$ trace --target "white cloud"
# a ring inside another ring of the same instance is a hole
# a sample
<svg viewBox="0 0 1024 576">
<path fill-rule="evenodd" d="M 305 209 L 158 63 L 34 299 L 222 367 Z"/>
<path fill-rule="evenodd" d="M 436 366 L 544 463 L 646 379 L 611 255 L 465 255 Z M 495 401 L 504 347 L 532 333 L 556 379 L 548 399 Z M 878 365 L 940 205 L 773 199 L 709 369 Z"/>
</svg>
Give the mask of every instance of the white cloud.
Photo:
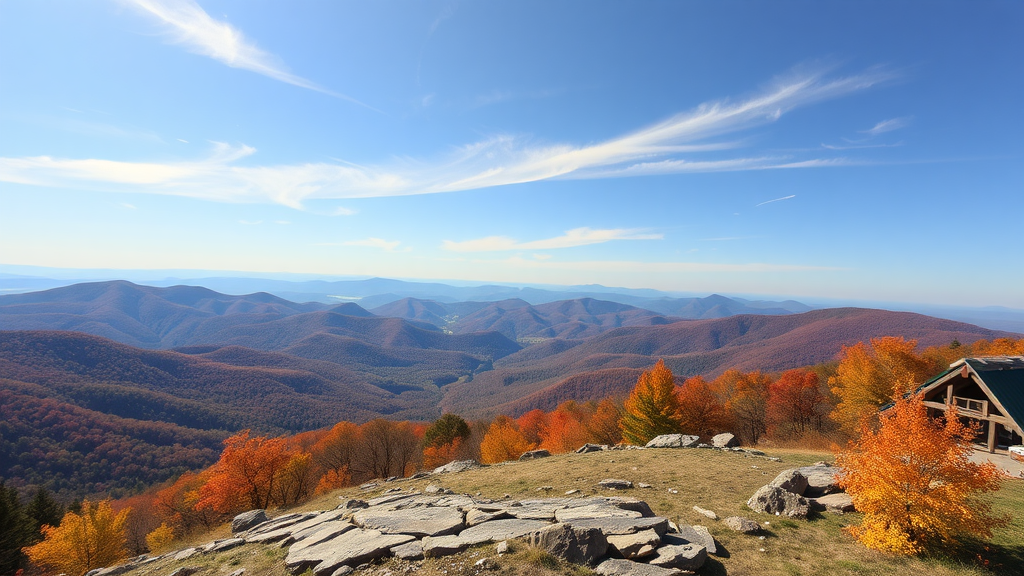
<svg viewBox="0 0 1024 576">
<path fill-rule="evenodd" d="M 884 120 L 877 123 L 875 126 L 868 130 L 861 131 L 861 133 L 868 134 L 873 137 L 883 133 L 889 132 L 906 127 L 909 123 L 909 118 L 894 118 L 892 119 Z"/>
<path fill-rule="evenodd" d="M 401 243 L 400 241 L 389 241 L 379 238 L 371 237 L 366 239 L 342 242 L 341 245 L 346 246 L 355 246 L 375 248 L 390 252 L 406 252 L 411 251 L 411 247 L 406 247 L 400 250 L 398 248 Z"/>
<path fill-rule="evenodd" d="M 662 234 L 643 233 L 637 230 L 623 229 L 592 229 L 583 227 L 566 231 L 562 236 L 534 241 L 522 242 L 503 236 L 493 236 L 458 242 L 447 240 L 443 241 L 443 248 L 450 251 L 461 252 L 481 252 L 523 250 L 538 250 L 568 248 L 601 243 L 618 240 L 654 240 L 663 238 Z"/>
<path fill-rule="evenodd" d="M 282 82 L 334 96 L 370 108 L 365 104 L 348 96 L 331 91 L 299 76 L 289 73 L 281 62 L 271 54 L 259 48 L 238 29 L 225 22 L 214 19 L 193 0 L 122 0 L 159 21 L 173 41 L 194 53 L 209 57 L 231 67 L 252 71 Z"/>
<path fill-rule="evenodd" d="M 262 224 L 264 222 L 261 220 L 252 221 L 246 220 L 239 220 L 238 222 L 243 225 L 251 226 L 258 225 Z"/>
<path fill-rule="evenodd" d="M 801 159 L 758 156 L 711 160 L 692 160 L 680 156 L 736 148 L 738 143 L 709 142 L 705 140 L 777 120 L 782 114 L 798 106 L 868 88 L 893 76 L 877 70 L 862 74 L 830 80 L 814 74 L 779 82 L 762 94 L 736 103 L 712 102 L 649 127 L 596 144 L 581 146 L 566 144 L 537 145 L 510 135 L 499 135 L 458 148 L 445 157 L 432 162 L 401 159 L 384 164 L 366 166 L 340 162 L 279 165 L 237 166 L 235 161 L 255 153 L 253 147 L 218 144 L 209 158 L 172 163 L 130 162 L 95 159 L 63 159 L 47 157 L 0 158 L 0 181 L 41 185 L 195 197 L 222 202 L 273 202 L 300 209 L 307 200 L 382 197 L 463 191 L 558 178 L 588 179 L 676 173 L 819 167 L 850 164 L 843 159 Z M 347 214 L 343 207 L 335 213 Z"/>
<path fill-rule="evenodd" d="M 538 260 L 547 260 L 553 257 L 552 256 L 551 254 L 541 253 L 537 253 L 532 255 L 532 257 Z"/>
<path fill-rule="evenodd" d="M 834 267 L 788 264 L 750 263 L 671 262 L 609 261 L 579 261 L 573 262 L 555 261 L 537 261 L 516 256 L 500 261 L 502 265 L 510 267 L 567 271 L 591 271 L 615 273 L 676 273 L 721 272 L 747 273 L 752 272 L 787 272 L 843 270 L 843 268 Z M 492 263 L 495 261 L 481 261 L 481 263 Z"/>
<path fill-rule="evenodd" d="M 120 203 L 120 207 L 121 206 L 127 209 L 133 210 L 137 210 L 137 208 L 135 205 L 128 203 Z"/>
</svg>

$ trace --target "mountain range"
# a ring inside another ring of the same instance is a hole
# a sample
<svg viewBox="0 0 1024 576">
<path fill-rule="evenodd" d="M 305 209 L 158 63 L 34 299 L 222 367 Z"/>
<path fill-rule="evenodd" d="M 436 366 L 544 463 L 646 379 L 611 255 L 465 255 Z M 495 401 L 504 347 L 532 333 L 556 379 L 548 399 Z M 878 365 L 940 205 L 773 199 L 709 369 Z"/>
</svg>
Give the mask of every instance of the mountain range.
<svg viewBox="0 0 1024 576">
<path fill-rule="evenodd" d="M 362 422 L 378 416 L 427 421 L 447 411 L 478 418 L 503 413 L 515 416 L 534 408 L 551 409 L 566 399 L 584 401 L 627 393 L 641 372 L 662 357 L 679 378 L 701 374 L 711 378 L 727 369 L 776 371 L 834 360 L 843 346 L 888 334 L 917 339 L 923 346 L 1018 335 L 912 313 L 842 307 L 794 314 L 770 306 L 755 313 L 691 320 L 625 304 L 586 297 L 538 304 L 515 298 L 492 302 L 442 302 L 408 297 L 367 310 L 356 304 L 297 303 L 265 293 L 233 296 L 194 286 L 155 287 L 115 281 L 67 286 L 39 292 L 0 296 L 0 476 L 27 483 L 54 477 L 53 486 L 132 489 L 103 470 L 113 469 L 148 484 L 215 459 L 220 438 L 245 427 L 269 435 L 320 428 L 342 420 Z M 715 296 L 691 301 L 674 310 L 704 315 L 750 309 L 750 304 Z M 187 455 L 176 465 L 171 455 L 176 445 Z"/>
</svg>

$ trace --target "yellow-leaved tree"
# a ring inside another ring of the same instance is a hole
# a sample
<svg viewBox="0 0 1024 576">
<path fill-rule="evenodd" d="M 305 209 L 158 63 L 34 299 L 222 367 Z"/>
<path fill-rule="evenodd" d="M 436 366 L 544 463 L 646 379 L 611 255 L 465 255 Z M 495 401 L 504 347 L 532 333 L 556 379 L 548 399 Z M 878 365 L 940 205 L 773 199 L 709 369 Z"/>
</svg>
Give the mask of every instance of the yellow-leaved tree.
<svg viewBox="0 0 1024 576">
<path fill-rule="evenodd" d="M 991 537 L 991 529 L 1005 523 L 1007 519 L 993 517 L 988 502 L 978 498 L 978 494 L 999 489 L 1001 474 L 993 463 L 980 464 L 969 461 L 977 428 L 962 424 L 953 407 L 946 418 L 931 419 L 919 395 L 898 396 L 893 406 L 881 413 L 879 427 L 875 431 L 864 419 L 860 438 L 836 458 L 840 468 L 839 483 L 851 497 L 857 510 L 864 514 L 862 523 L 847 530 L 869 548 L 906 556 L 942 546 L 956 545 L 963 536 Z"/>
<path fill-rule="evenodd" d="M 653 368 L 642 373 L 624 405 L 624 412 L 620 424 L 624 439 L 635 445 L 643 445 L 659 435 L 677 433 L 682 431 L 679 401 L 675 392 L 675 379 L 670 369 L 666 367 L 663 360 L 659 360 Z"/>
<path fill-rule="evenodd" d="M 23 550 L 32 562 L 74 576 L 79 576 L 93 569 L 112 565 L 128 557 L 126 527 L 131 508 L 127 508 L 115 513 L 108 499 L 95 503 L 85 500 L 82 504 L 80 513 L 66 512 L 58 527 L 46 526 L 40 528 L 45 540 Z"/>
<path fill-rule="evenodd" d="M 916 354 L 917 341 L 896 337 L 871 338 L 870 348 L 862 342 L 852 346 L 843 348 L 836 375 L 829 379 L 829 387 L 839 400 L 832 414 L 833 419 L 839 423 L 844 431 L 851 436 L 856 434 L 862 419 L 873 416 L 881 406 L 889 402 L 894 395 L 909 392 L 928 377 L 929 365 Z"/>
</svg>

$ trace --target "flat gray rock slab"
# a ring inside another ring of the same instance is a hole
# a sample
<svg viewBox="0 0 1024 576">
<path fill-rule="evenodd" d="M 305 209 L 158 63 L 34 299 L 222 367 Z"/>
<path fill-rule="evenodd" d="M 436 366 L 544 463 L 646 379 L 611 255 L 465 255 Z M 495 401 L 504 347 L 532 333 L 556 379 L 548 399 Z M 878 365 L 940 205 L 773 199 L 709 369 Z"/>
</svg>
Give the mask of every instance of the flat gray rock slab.
<svg viewBox="0 0 1024 576">
<path fill-rule="evenodd" d="M 287 527 L 309 519 L 315 516 L 315 513 L 294 513 L 281 516 L 259 525 L 237 536 L 248 539 L 254 536 Z"/>
<path fill-rule="evenodd" d="M 851 497 L 845 493 L 834 493 L 809 500 L 810 503 L 817 508 L 836 513 L 846 513 L 856 511 Z"/>
<path fill-rule="evenodd" d="M 702 567 L 707 558 L 707 551 L 704 546 L 694 543 L 663 546 L 656 551 L 654 556 L 648 559 L 647 562 L 656 566 L 676 568 L 689 571 L 695 571 Z"/>
<path fill-rule="evenodd" d="M 567 524 L 560 523 L 548 526 L 530 535 L 530 543 L 550 553 L 555 556 L 571 563 L 578 564 L 594 565 L 598 559 L 606 554 L 608 547 L 608 541 L 599 529 L 577 527 Z"/>
<path fill-rule="evenodd" d="M 638 518 L 642 517 L 642 513 L 634 510 L 629 510 L 605 503 L 567 508 L 562 508 L 555 510 L 555 519 L 559 522 L 568 523 L 578 519 L 611 518 Z"/>
<path fill-rule="evenodd" d="M 505 510 L 501 510 L 492 512 L 487 512 L 477 509 L 470 509 L 466 511 L 465 522 L 466 526 L 470 527 L 487 522 L 504 519 L 512 518 L 512 515 Z"/>
<path fill-rule="evenodd" d="M 718 448 L 730 448 L 738 445 L 738 442 L 733 434 L 729 433 L 722 433 L 712 437 L 712 446 Z"/>
<path fill-rule="evenodd" d="M 357 528 L 350 523 L 343 521 L 332 521 L 317 526 L 315 531 L 311 533 L 305 530 L 305 536 L 291 545 L 289 549 L 289 553 L 293 552 L 297 553 L 308 548 L 315 546 L 333 539 L 349 531 Z"/>
<path fill-rule="evenodd" d="M 265 531 L 255 535 L 245 538 L 246 542 L 255 543 L 267 543 L 285 539 L 290 537 L 294 534 L 312 527 L 341 518 L 346 512 L 342 510 L 331 510 L 333 511 L 324 512 L 298 522 L 288 524 L 273 530 Z"/>
<path fill-rule="evenodd" d="M 222 552 L 242 545 L 246 543 L 245 538 L 232 538 L 230 539 L 220 540 L 209 550 L 212 552 Z"/>
<path fill-rule="evenodd" d="M 369 507 L 378 507 L 403 501 L 416 498 L 421 495 L 418 493 L 391 493 L 366 501 Z"/>
<path fill-rule="evenodd" d="M 615 549 L 623 558 L 632 559 L 650 555 L 661 543 L 662 539 L 658 533 L 652 529 L 630 534 L 607 536 L 607 540 L 610 547 Z"/>
<path fill-rule="evenodd" d="M 678 527 L 678 533 L 666 535 L 663 540 L 667 544 L 694 543 L 703 545 L 709 554 L 717 555 L 717 545 L 709 530 L 705 526 L 696 525 L 692 526 L 684 524 Z"/>
<path fill-rule="evenodd" d="M 456 554 L 475 544 L 486 542 L 487 540 L 477 542 L 470 539 L 459 536 L 450 536 L 428 537 L 424 538 L 421 542 L 423 556 L 429 558 L 448 556 Z"/>
<path fill-rule="evenodd" d="M 608 517 L 604 518 L 580 518 L 567 521 L 574 526 L 599 528 L 607 536 L 632 534 L 647 530 L 653 530 L 660 535 L 667 533 L 669 528 L 669 522 L 667 518 L 659 517 Z"/>
<path fill-rule="evenodd" d="M 422 541 L 413 541 L 408 543 L 391 548 L 390 553 L 397 558 L 412 561 L 424 559 L 424 547 Z"/>
<path fill-rule="evenodd" d="M 457 509 L 448 507 L 420 507 L 387 511 L 375 511 L 372 507 L 353 514 L 352 521 L 363 528 L 377 530 L 386 534 L 409 534 L 417 537 L 450 535 L 461 531 L 464 526 L 463 514 Z"/>
<path fill-rule="evenodd" d="M 523 537 L 549 526 L 549 521 L 516 519 L 497 520 L 481 524 L 465 529 L 459 534 L 459 538 L 476 543 L 481 543 L 489 541 L 499 541 Z"/>
<path fill-rule="evenodd" d="M 593 571 L 602 576 L 678 576 L 683 573 L 677 569 L 660 567 L 624 559 L 607 559 L 597 566 Z"/>
<path fill-rule="evenodd" d="M 356 566 L 388 554 L 391 548 L 415 540 L 412 536 L 400 534 L 384 534 L 376 530 L 355 529 L 348 531 L 333 539 L 297 552 L 290 551 L 285 560 L 286 568 L 295 575 L 311 568 L 316 576 L 328 576 L 342 566 Z"/>
<path fill-rule="evenodd" d="M 618 490 L 631 489 L 634 487 L 633 482 L 621 479 L 604 479 L 598 483 L 598 487 L 608 489 Z"/>
<path fill-rule="evenodd" d="M 698 436 L 678 434 L 667 434 L 665 435 L 657 436 L 646 444 L 645 448 L 685 448 L 696 447 L 700 441 Z"/>
</svg>

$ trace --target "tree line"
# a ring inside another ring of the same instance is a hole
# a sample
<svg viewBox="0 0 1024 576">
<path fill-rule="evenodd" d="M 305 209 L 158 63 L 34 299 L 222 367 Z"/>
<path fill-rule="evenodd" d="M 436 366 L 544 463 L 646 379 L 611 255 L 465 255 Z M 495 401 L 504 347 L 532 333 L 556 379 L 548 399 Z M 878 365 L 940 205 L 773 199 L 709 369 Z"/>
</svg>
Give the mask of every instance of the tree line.
<svg viewBox="0 0 1024 576">
<path fill-rule="evenodd" d="M 565 401 L 550 412 L 532 410 L 516 418 L 500 415 L 490 420 L 469 421 L 450 413 L 429 424 L 378 418 L 362 424 L 342 421 L 330 428 L 281 437 L 254 436 L 247 429 L 226 439 L 218 462 L 203 471 L 189 472 L 160 487 L 127 499 L 81 503 L 67 512 L 50 504 L 22 505 L 13 489 L 0 489 L 0 553 L 12 559 L 0 567 L 3 574 L 11 573 L 29 560 L 76 576 L 129 555 L 161 551 L 179 537 L 211 529 L 243 510 L 292 506 L 329 491 L 371 480 L 405 476 L 459 459 L 475 459 L 490 464 L 515 459 L 534 448 L 562 454 L 586 444 L 643 444 L 659 434 L 684 433 L 707 437 L 720 432 L 732 432 L 746 445 L 827 437 L 836 442 L 865 437 L 865 422 L 877 421 L 879 407 L 900 397 L 962 356 L 1024 355 L 1024 340 L 1005 339 L 927 348 L 917 353 L 917 341 L 887 336 L 844 348 L 835 363 L 785 371 L 780 374 L 728 370 L 712 380 L 697 376 L 678 381 L 662 360 L 641 375 L 628 397 L 586 402 Z M 91 525 L 93 534 L 108 534 L 85 553 L 61 549 L 77 546 L 67 535 Z M 965 439 L 971 430 L 955 429 L 947 436 Z M 25 510 L 47 510 L 45 517 Z M 35 499 L 49 497 L 41 490 Z"/>
</svg>

